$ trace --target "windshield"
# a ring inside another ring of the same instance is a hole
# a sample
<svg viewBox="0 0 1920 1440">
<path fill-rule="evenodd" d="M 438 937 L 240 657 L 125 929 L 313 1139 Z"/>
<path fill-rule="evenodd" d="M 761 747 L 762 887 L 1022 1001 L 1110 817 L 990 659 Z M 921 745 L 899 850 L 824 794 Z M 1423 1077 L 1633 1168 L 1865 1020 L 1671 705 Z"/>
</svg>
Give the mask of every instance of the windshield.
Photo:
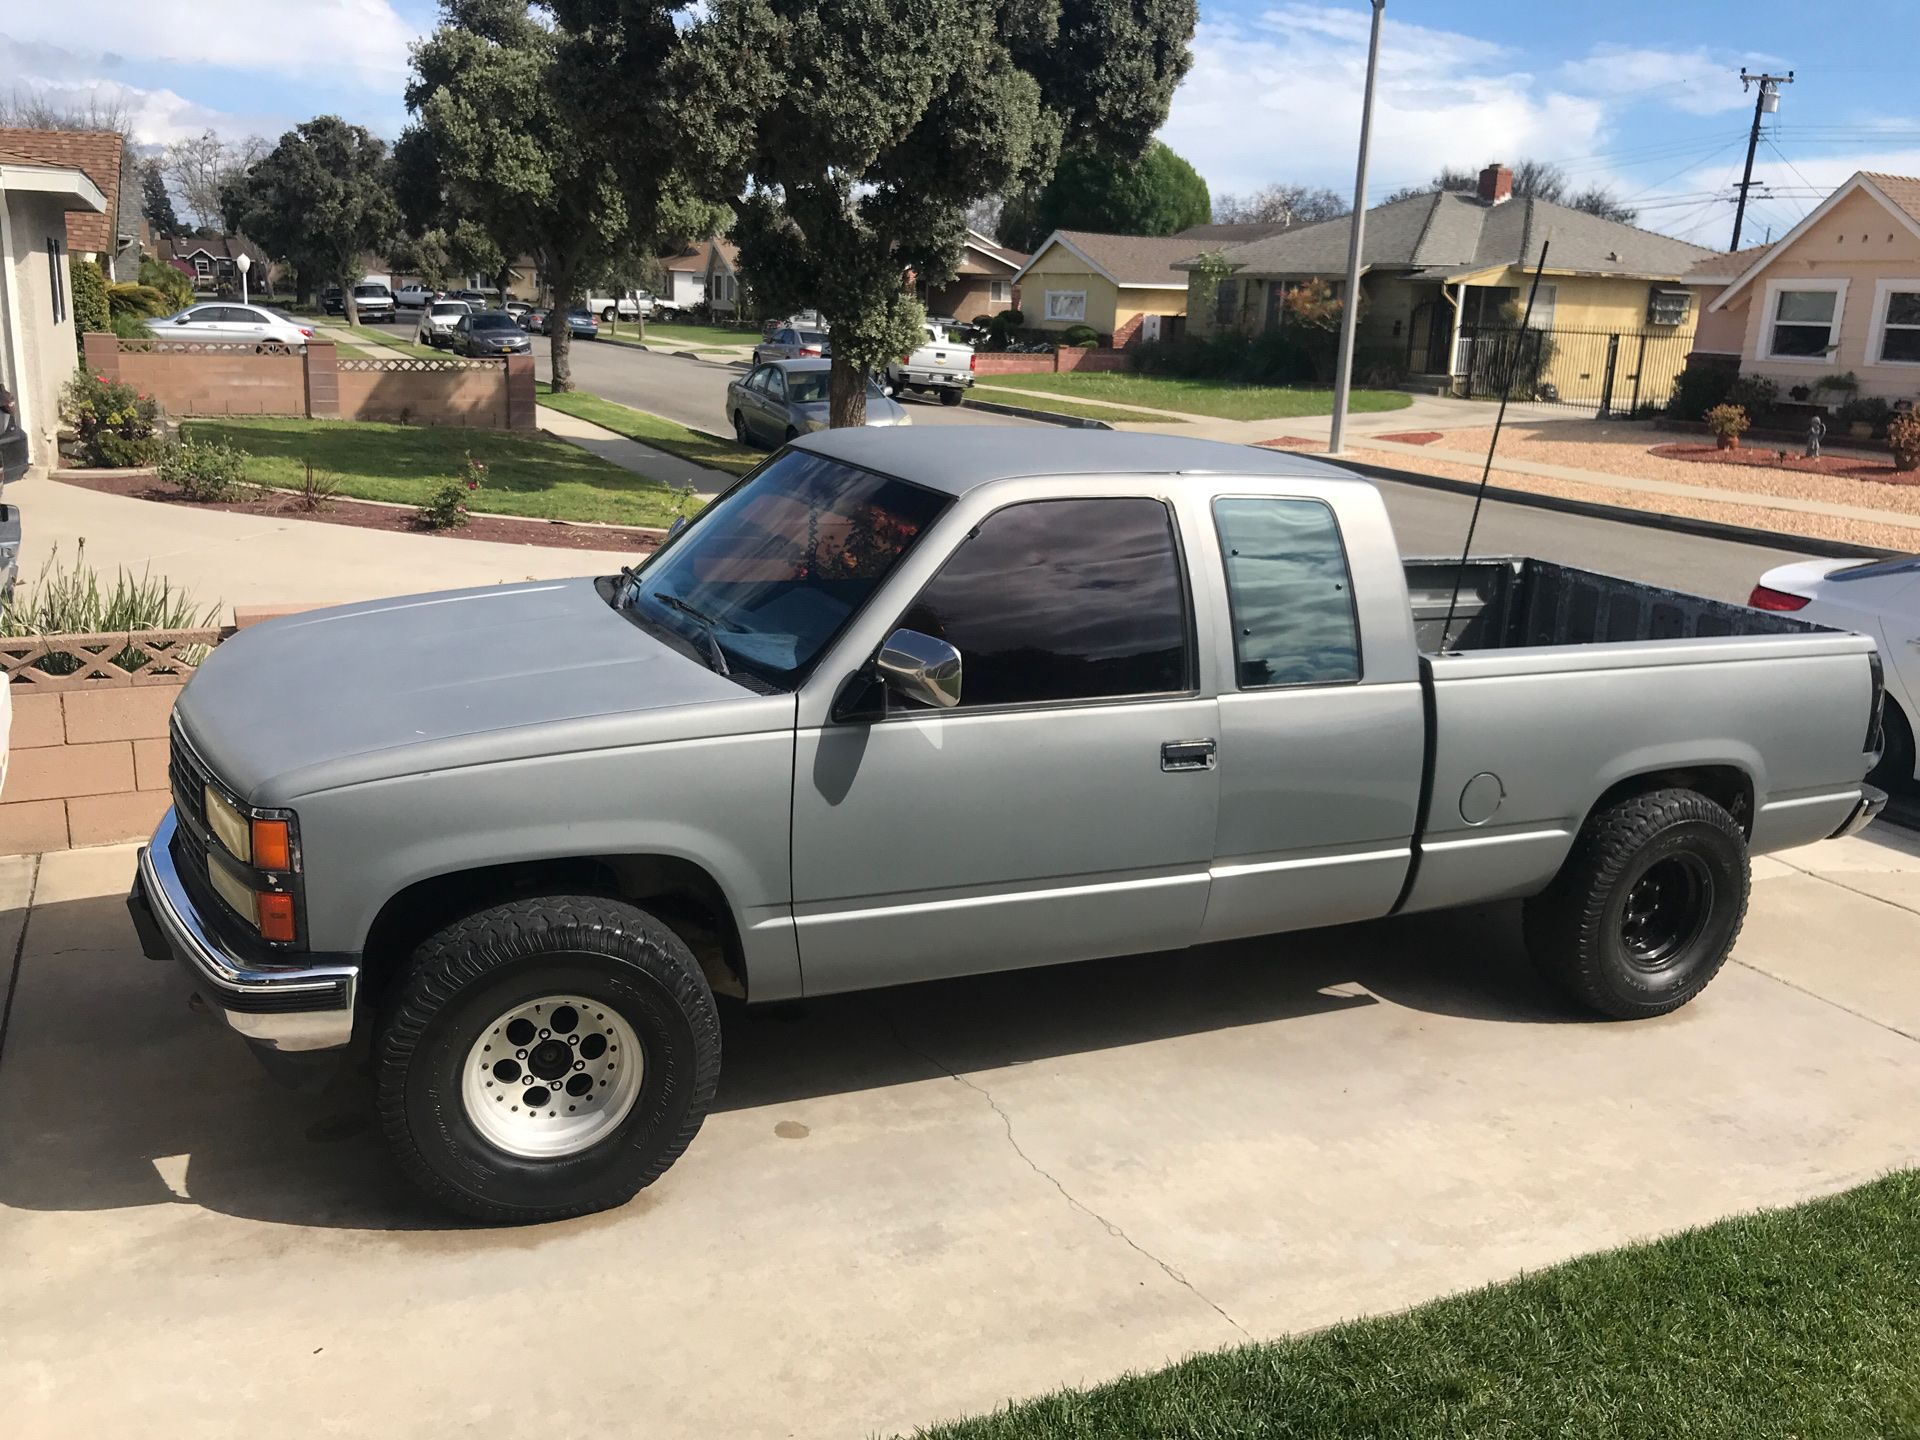
<svg viewBox="0 0 1920 1440">
<path fill-rule="evenodd" d="M 374 284 L 363 284 L 355 287 L 355 298 L 386 298 L 390 293 L 384 285 Z"/>
<path fill-rule="evenodd" d="M 431 314 L 437 316 L 455 316 L 468 313 L 470 308 L 463 302 L 437 302 L 432 307 Z"/>
<path fill-rule="evenodd" d="M 744 672 L 777 689 L 793 689 L 945 506 L 947 497 L 907 482 L 861 470 L 803 451 L 786 451 L 709 506 L 694 525 L 654 555 L 621 591 L 619 605 L 645 622 L 683 638 L 700 655 L 716 647 L 731 671 Z"/>
<path fill-rule="evenodd" d="M 794 404 L 823 404 L 829 402 L 830 370 L 789 371 L 787 375 L 788 401 Z M 886 394 L 870 375 L 866 382 L 866 393 L 869 400 L 884 399 Z"/>
<path fill-rule="evenodd" d="M 470 328 L 474 330 L 499 329 L 511 329 L 517 331 L 519 327 L 511 316 L 502 312 L 489 312 L 484 314 L 476 315 L 472 320 Z"/>
</svg>

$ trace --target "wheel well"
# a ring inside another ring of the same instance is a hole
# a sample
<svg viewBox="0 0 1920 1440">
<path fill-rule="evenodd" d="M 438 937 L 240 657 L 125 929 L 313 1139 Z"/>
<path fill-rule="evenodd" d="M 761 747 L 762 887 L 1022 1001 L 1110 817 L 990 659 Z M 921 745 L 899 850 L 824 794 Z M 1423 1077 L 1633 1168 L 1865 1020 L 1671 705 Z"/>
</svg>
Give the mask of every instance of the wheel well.
<svg viewBox="0 0 1920 1440">
<path fill-rule="evenodd" d="M 403 973 L 418 944 L 453 921 L 498 903 L 543 894 L 588 894 L 623 900 L 639 906 L 673 930 L 695 955 L 714 993 L 744 999 L 748 990 L 744 951 L 730 905 L 717 881 L 699 865 L 678 857 L 651 855 L 570 857 L 475 868 L 418 881 L 388 899 L 370 927 L 363 955 L 363 996 L 377 1000 Z"/>
<path fill-rule="evenodd" d="M 1643 773 L 1620 780 L 1600 795 L 1589 810 L 1588 817 L 1627 798 L 1669 788 L 1691 790 L 1713 801 L 1728 812 L 1750 839 L 1753 825 L 1753 789 L 1751 779 L 1735 765 L 1709 765 L 1671 768 Z"/>
</svg>

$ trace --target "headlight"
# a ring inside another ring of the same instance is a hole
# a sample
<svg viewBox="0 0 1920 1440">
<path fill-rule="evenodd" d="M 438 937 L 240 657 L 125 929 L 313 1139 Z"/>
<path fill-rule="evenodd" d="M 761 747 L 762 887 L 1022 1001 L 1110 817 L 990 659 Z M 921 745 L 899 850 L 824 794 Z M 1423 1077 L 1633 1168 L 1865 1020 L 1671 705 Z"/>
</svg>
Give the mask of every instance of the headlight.
<svg viewBox="0 0 1920 1440">
<path fill-rule="evenodd" d="M 213 786 L 209 785 L 204 788 L 204 805 L 208 826 L 224 849 L 236 859 L 263 871 L 284 873 L 293 870 L 291 821 L 283 816 L 247 816 Z"/>
<path fill-rule="evenodd" d="M 204 806 L 209 826 L 220 843 L 235 858 L 250 865 L 252 859 L 251 828 L 249 820 L 211 785 L 204 789 Z"/>
</svg>

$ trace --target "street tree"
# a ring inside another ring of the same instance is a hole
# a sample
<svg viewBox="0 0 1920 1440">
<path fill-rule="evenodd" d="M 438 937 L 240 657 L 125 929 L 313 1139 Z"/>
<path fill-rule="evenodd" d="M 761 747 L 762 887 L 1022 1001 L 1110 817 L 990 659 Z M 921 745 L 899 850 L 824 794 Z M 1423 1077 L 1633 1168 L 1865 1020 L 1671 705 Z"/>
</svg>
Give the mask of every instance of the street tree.
<svg viewBox="0 0 1920 1440">
<path fill-rule="evenodd" d="M 1351 205 L 1332 189 L 1293 183 L 1276 182 L 1265 185 L 1244 195 L 1222 194 L 1214 203 L 1211 216 L 1217 224 L 1275 224 L 1292 226 L 1340 217 L 1350 213 Z"/>
<path fill-rule="evenodd" d="M 1155 140 L 1144 156 L 1117 152 L 1090 144 L 1066 149 L 1046 185 L 1007 198 L 1000 213 L 1001 239 L 1016 249 L 1032 251 L 1057 228 L 1130 235 L 1169 235 L 1211 219 L 1212 207 L 1206 182 L 1191 165 L 1163 143 Z"/>
<path fill-rule="evenodd" d="M 1565 170 L 1552 162 L 1525 158 L 1512 166 L 1512 195 L 1517 198 L 1535 198 L 1629 225 L 1637 219 L 1638 211 L 1621 200 L 1607 187 L 1595 184 L 1576 192 Z M 1387 203 L 1437 191 L 1472 194 L 1478 187 L 1478 172 L 1446 166 L 1425 186 L 1406 187 L 1389 194 Z"/>
<path fill-rule="evenodd" d="M 171 236 L 178 234 L 182 228 L 166 184 L 166 177 L 159 163 L 152 158 L 141 162 L 139 169 L 143 213 L 156 235 Z"/>
<path fill-rule="evenodd" d="M 680 204 L 690 194 L 675 177 L 691 155 L 700 153 L 698 128 L 674 104 L 675 69 L 686 46 L 681 0 L 441 0 L 441 26 L 415 47 L 407 104 L 419 127 L 430 136 L 447 202 L 457 213 L 481 222 L 509 260 L 523 249 L 535 258 L 553 300 L 548 328 L 553 389 L 572 389 L 567 311 L 584 299 L 587 283 L 642 252 L 685 220 Z"/>
<path fill-rule="evenodd" d="M 209 231 L 223 222 L 222 191 L 265 155 L 268 147 L 263 138 L 254 135 L 232 143 L 210 128 L 197 135 L 186 137 L 166 147 L 160 165 L 197 227 Z"/>
<path fill-rule="evenodd" d="M 273 255 L 285 257 L 295 264 L 303 291 L 314 278 L 341 286 L 348 324 L 359 323 L 353 288 L 361 276 L 360 259 L 368 251 L 384 251 L 399 231 L 399 211 L 394 199 L 394 164 L 384 141 L 336 116 L 320 116 L 285 133 L 271 151 L 222 187 L 221 209 L 229 228 L 245 234 Z"/>
<path fill-rule="evenodd" d="M 404 233 L 393 259 L 396 269 L 417 273 L 434 289 L 449 288 L 456 280 L 464 286 L 469 275 L 489 276 L 504 299 L 511 264 L 523 246 L 523 237 L 512 230 L 511 216 L 501 212 L 477 215 L 462 208 L 464 193 L 451 188 L 443 175 L 432 132 L 417 123 L 404 130 L 394 147 L 396 199 L 401 213 Z"/>
<path fill-rule="evenodd" d="M 743 191 L 733 231 L 744 272 L 762 304 L 774 312 L 816 306 L 832 330 L 831 424 L 864 424 L 866 377 L 915 344 L 924 312 L 904 286 L 907 271 L 936 286 L 955 274 L 971 206 L 985 197 L 1039 188 L 1051 174 L 1063 143 L 1142 157 L 1189 62 L 1196 0 L 835 0 L 708 0 L 705 14 L 690 26 L 684 107 L 699 120 L 714 199 Z"/>
</svg>

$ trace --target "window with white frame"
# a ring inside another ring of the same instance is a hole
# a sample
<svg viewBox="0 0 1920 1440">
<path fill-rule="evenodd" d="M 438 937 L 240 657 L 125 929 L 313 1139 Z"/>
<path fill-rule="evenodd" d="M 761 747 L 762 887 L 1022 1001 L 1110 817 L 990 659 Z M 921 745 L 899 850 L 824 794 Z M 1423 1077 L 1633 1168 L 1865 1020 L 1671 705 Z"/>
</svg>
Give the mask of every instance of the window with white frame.
<svg viewBox="0 0 1920 1440">
<path fill-rule="evenodd" d="M 1766 358 L 1831 364 L 1836 349 L 1845 293 L 1845 281 L 1784 283 L 1770 287 L 1767 317 Z"/>
<path fill-rule="evenodd" d="M 1012 294 L 1012 286 L 1009 280 L 992 280 L 990 288 L 990 298 L 993 303 L 1000 304 L 1010 303 Z"/>
<path fill-rule="evenodd" d="M 1045 295 L 1047 320 L 1084 321 L 1086 312 L 1086 294 L 1085 290 L 1071 291 L 1060 291 L 1048 290 Z"/>
<path fill-rule="evenodd" d="M 1873 329 L 1869 340 L 1868 355 L 1869 363 L 1912 365 L 1920 365 L 1920 279 L 1880 280 L 1876 299 Z"/>
</svg>

